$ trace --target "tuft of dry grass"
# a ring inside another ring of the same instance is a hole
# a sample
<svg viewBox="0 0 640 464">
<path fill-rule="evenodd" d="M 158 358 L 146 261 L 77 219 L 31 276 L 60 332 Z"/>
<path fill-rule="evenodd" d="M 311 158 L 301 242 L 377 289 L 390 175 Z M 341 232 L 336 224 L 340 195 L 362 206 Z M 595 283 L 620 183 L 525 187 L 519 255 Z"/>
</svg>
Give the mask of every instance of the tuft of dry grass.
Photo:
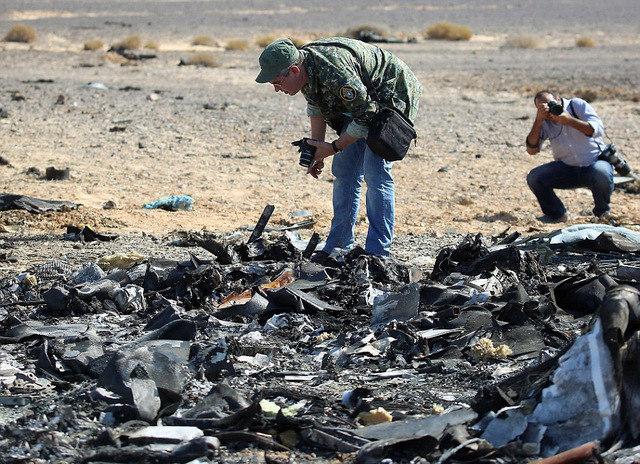
<svg viewBox="0 0 640 464">
<path fill-rule="evenodd" d="M 259 37 L 255 39 L 255 42 L 259 47 L 264 48 L 271 43 L 279 38 L 284 38 L 284 36 L 277 37 L 270 35 L 265 35 Z M 307 44 L 313 40 L 310 35 L 305 37 L 299 36 L 289 36 L 289 38 L 295 46 L 299 48 Z"/>
<path fill-rule="evenodd" d="M 23 24 L 17 24 L 13 25 L 6 35 L 4 41 L 11 42 L 30 43 L 36 41 L 37 35 L 34 29 L 30 27 Z"/>
<path fill-rule="evenodd" d="M 277 39 L 278 38 L 272 35 L 265 35 L 255 38 L 255 42 L 259 47 L 264 48 Z"/>
<path fill-rule="evenodd" d="M 310 41 L 309 39 L 300 37 L 290 37 L 290 39 L 296 47 L 300 48 L 308 44 Z"/>
<path fill-rule="evenodd" d="M 194 37 L 192 41 L 192 45 L 201 46 L 211 46 L 214 44 L 214 40 L 209 36 L 201 35 L 199 35 Z"/>
<path fill-rule="evenodd" d="M 466 40 L 470 40 L 472 36 L 472 32 L 471 29 L 465 26 L 444 22 L 440 22 L 429 27 L 423 34 L 428 38 L 433 39 L 457 41 Z"/>
<path fill-rule="evenodd" d="M 389 37 L 388 31 L 380 27 L 369 25 L 360 25 L 362 26 L 352 27 L 347 29 L 345 36 L 353 38 L 360 40 L 365 40 L 368 38 L 376 37 L 387 38 Z"/>
<path fill-rule="evenodd" d="M 104 45 L 103 41 L 99 39 L 90 39 L 84 43 L 83 49 L 87 51 L 94 51 L 102 49 Z"/>
<path fill-rule="evenodd" d="M 575 44 L 578 47 L 590 47 L 588 48 L 595 46 L 595 40 L 590 37 L 586 36 L 582 36 L 578 38 L 577 37 Z"/>
<path fill-rule="evenodd" d="M 240 39 L 231 39 L 226 43 L 225 48 L 225 50 L 230 50 L 246 51 L 248 47 L 248 45 L 247 41 Z"/>
<path fill-rule="evenodd" d="M 216 67 L 220 66 L 217 60 L 211 54 L 203 53 L 193 53 L 186 63 L 186 64 L 191 65 L 205 67 Z"/>
<path fill-rule="evenodd" d="M 142 44 L 142 41 L 140 37 L 136 35 L 130 35 L 113 45 L 113 48 L 119 49 L 122 48 L 129 50 L 135 50 L 141 48 Z"/>
<path fill-rule="evenodd" d="M 156 50 L 160 49 L 159 48 L 159 44 L 156 42 L 152 40 L 147 40 L 147 41 L 144 46 L 145 49 Z"/>
<path fill-rule="evenodd" d="M 577 96 L 588 102 L 592 102 L 596 100 L 598 97 L 598 93 L 596 90 L 592 89 L 582 89 L 577 91 L 576 92 L 576 96 Z"/>
<path fill-rule="evenodd" d="M 503 43 L 503 48 L 509 48 L 532 49 L 541 49 L 546 48 L 546 42 L 541 38 L 536 36 L 528 35 L 518 35 L 507 38 L 504 44 Z"/>
</svg>

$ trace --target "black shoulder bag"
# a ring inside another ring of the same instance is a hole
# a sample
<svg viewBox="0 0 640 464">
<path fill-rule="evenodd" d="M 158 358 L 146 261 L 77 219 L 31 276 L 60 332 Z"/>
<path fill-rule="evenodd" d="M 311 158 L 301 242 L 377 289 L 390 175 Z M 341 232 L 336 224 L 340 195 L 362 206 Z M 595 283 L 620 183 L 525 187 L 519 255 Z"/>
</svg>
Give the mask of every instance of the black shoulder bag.
<svg viewBox="0 0 640 464">
<path fill-rule="evenodd" d="M 338 42 L 325 42 L 317 45 L 329 45 L 341 47 L 349 50 L 359 63 L 361 71 L 361 76 L 371 99 L 378 104 L 378 110 L 370 125 L 366 142 L 370 149 L 379 156 L 388 161 L 396 161 L 401 160 L 406 156 L 412 141 L 417 140 L 417 134 L 411 121 L 400 111 L 394 107 L 381 107 L 379 103 L 378 94 L 362 61 L 355 51 L 348 46 Z"/>
</svg>

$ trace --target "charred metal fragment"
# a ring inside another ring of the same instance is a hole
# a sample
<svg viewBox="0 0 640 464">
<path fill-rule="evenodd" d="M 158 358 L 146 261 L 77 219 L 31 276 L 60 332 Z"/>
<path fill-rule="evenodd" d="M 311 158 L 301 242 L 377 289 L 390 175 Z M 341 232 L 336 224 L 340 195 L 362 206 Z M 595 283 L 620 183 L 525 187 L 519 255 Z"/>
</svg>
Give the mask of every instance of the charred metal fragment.
<svg viewBox="0 0 640 464">
<path fill-rule="evenodd" d="M 640 327 L 640 290 L 626 285 L 622 285 L 613 288 L 607 292 L 599 311 L 600 319 L 602 323 L 603 337 L 616 362 L 616 374 L 622 385 L 622 401 L 626 404 L 622 409 L 623 419 L 626 423 L 633 440 L 638 440 L 640 436 L 640 384 L 637 373 L 640 368 L 640 335 L 638 331 Z"/>
<path fill-rule="evenodd" d="M 262 234 L 275 208 L 274 205 L 266 205 L 247 242 L 249 244 L 257 240 Z"/>
<path fill-rule="evenodd" d="M 455 270 L 460 263 L 466 263 L 474 261 L 489 254 L 489 250 L 482 242 L 482 235 L 478 234 L 474 237 L 467 235 L 457 247 L 445 247 L 439 252 L 431 274 L 433 280 L 439 281 Z"/>
<path fill-rule="evenodd" d="M 319 234 L 315 232 L 314 232 L 309 240 L 309 241 L 302 255 L 304 259 L 309 259 L 315 250 L 319 242 L 320 238 Z"/>
<path fill-rule="evenodd" d="M 604 338 L 611 350 L 615 353 L 622 347 L 627 339 L 640 329 L 640 290 L 630 286 L 622 285 L 611 288 L 606 294 L 600 306 L 599 312 L 602 322 Z"/>
<path fill-rule="evenodd" d="M 606 292 L 617 285 L 616 281 L 605 273 L 594 277 L 582 278 L 579 276 L 573 276 L 560 282 L 552 288 L 552 293 L 556 304 L 563 310 L 579 317 L 586 314 L 594 314 L 604 299 Z"/>
<path fill-rule="evenodd" d="M 471 404 L 472 408 L 482 416 L 490 411 L 497 411 L 505 407 L 515 406 L 526 399 L 539 393 L 540 390 L 548 384 L 549 375 L 557 368 L 559 356 L 555 356 L 492 385 L 484 386 L 478 391 Z"/>
<path fill-rule="evenodd" d="M 204 240 L 199 240 L 198 245 L 213 254 L 217 259 L 219 263 L 224 265 L 237 263 L 241 261 L 241 259 L 238 253 L 232 245 L 228 243 L 221 243 L 218 241 L 211 239 Z"/>
<path fill-rule="evenodd" d="M 142 285 L 145 290 L 153 290 L 158 291 L 173 286 L 182 276 L 186 271 L 186 266 L 180 266 L 178 262 L 169 260 L 157 259 L 150 259 L 147 264 L 146 271 Z M 189 262 L 189 268 L 191 265 Z"/>
</svg>

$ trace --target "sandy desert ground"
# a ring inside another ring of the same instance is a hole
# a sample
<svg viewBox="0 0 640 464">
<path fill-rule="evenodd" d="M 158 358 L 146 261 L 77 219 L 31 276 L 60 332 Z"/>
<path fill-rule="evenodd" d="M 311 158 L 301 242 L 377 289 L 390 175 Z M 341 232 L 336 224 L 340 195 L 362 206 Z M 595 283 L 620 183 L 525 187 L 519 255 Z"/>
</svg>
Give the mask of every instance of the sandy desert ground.
<svg viewBox="0 0 640 464">
<path fill-rule="evenodd" d="M 25 242 L 24 237 L 64 233 L 66 225 L 87 225 L 102 233 L 163 234 L 178 230 L 226 233 L 254 223 L 267 203 L 275 205 L 271 225 L 295 224 L 301 211 L 311 215 L 316 224 L 305 232 L 327 234 L 331 213 L 331 177 L 328 168 L 319 181 L 306 176 L 297 163 L 297 153 L 289 143 L 309 133 L 303 98 L 276 94 L 271 86 L 255 84 L 259 38 L 289 36 L 303 40 L 346 33 L 346 29 L 368 25 L 384 29 L 393 37 L 416 39 L 414 43 L 381 43 L 408 63 L 426 86 L 417 125 L 419 140 L 407 159 L 393 166 L 397 189 L 397 235 L 440 235 L 452 232 L 494 234 L 508 229 L 526 234 L 555 229 L 534 219 L 541 214 L 524 180 L 528 170 L 551 158 L 548 148 L 534 158 L 526 154 L 523 143 L 535 113 L 531 96 L 539 89 L 552 88 L 564 96 L 587 96 L 606 124 L 607 134 L 636 171 L 640 166 L 640 4 L 634 1 L 528 1 L 334 2 L 185 1 L 97 2 L 83 1 L 29 2 L 6 0 L 0 6 L 0 34 L 4 35 L 15 24 L 27 24 L 39 34 L 35 43 L 0 42 L 0 107 L 6 114 L 0 121 L 0 154 L 10 164 L 0 166 L 0 191 L 52 200 L 67 200 L 81 205 L 76 211 L 36 214 L 19 211 L 0 212 L 0 238 L 4 251 L 19 257 L 12 270 L 25 268 L 25 253 L 51 257 L 64 253 L 46 240 Z M 635 229 L 640 221 L 640 205 L 637 194 L 617 188 L 612 204 L 623 225 Z M 156 58 L 128 60 L 107 51 L 108 46 L 132 34 L 159 45 L 157 50 L 136 50 L 135 54 L 153 54 Z M 463 25 L 473 30 L 471 41 L 426 40 L 422 31 L 441 20 Z M 587 190 L 562 192 L 575 223 L 591 221 L 592 200 Z M 172 195 L 189 195 L 195 199 L 194 211 L 143 210 L 142 205 Z M 217 67 L 178 66 L 196 53 L 207 53 L 219 63 Z M 33 171 L 45 172 L 46 167 L 70 168 L 70 180 L 48 181 Z M 541 48 L 508 48 L 508 42 L 522 37 L 538 39 Z M 225 45 L 234 38 L 248 42 L 248 50 L 225 51 Z M 83 51 L 84 42 L 97 38 L 106 44 L 100 51 Z M 192 46 L 194 36 L 207 35 L 215 41 L 211 46 Z M 580 35 L 594 39 L 595 47 L 577 47 L 574 43 Z M 366 218 L 362 212 L 357 231 L 366 231 Z M 115 208 L 103 209 L 105 202 L 114 202 Z"/>
</svg>

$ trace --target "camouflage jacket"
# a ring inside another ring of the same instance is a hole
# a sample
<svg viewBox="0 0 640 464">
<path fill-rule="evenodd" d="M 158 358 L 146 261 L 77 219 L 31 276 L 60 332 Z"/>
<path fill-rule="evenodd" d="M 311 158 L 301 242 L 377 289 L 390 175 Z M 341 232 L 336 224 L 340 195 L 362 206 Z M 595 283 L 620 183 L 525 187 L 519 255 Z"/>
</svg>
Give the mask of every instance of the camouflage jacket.
<svg viewBox="0 0 640 464">
<path fill-rule="evenodd" d="M 417 78 L 404 62 L 389 52 L 378 47 L 355 39 L 339 38 L 330 38 L 313 42 L 302 48 L 303 63 L 308 75 L 308 82 L 301 90 L 307 101 L 307 115 L 312 116 L 321 116 L 327 123 L 338 114 L 348 113 L 353 119 L 347 129 L 348 134 L 358 137 L 366 137 L 369 125 L 377 110 L 377 105 L 388 107 L 392 106 L 403 112 L 410 120 L 414 120 L 418 111 L 419 101 L 423 88 Z M 350 50 L 338 46 L 327 44 L 327 42 L 337 42 L 348 46 L 357 54 L 367 70 L 371 81 L 378 95 L 378 104 L 372 100 L 360 72 L 360 63 Z"/>
</svg>

